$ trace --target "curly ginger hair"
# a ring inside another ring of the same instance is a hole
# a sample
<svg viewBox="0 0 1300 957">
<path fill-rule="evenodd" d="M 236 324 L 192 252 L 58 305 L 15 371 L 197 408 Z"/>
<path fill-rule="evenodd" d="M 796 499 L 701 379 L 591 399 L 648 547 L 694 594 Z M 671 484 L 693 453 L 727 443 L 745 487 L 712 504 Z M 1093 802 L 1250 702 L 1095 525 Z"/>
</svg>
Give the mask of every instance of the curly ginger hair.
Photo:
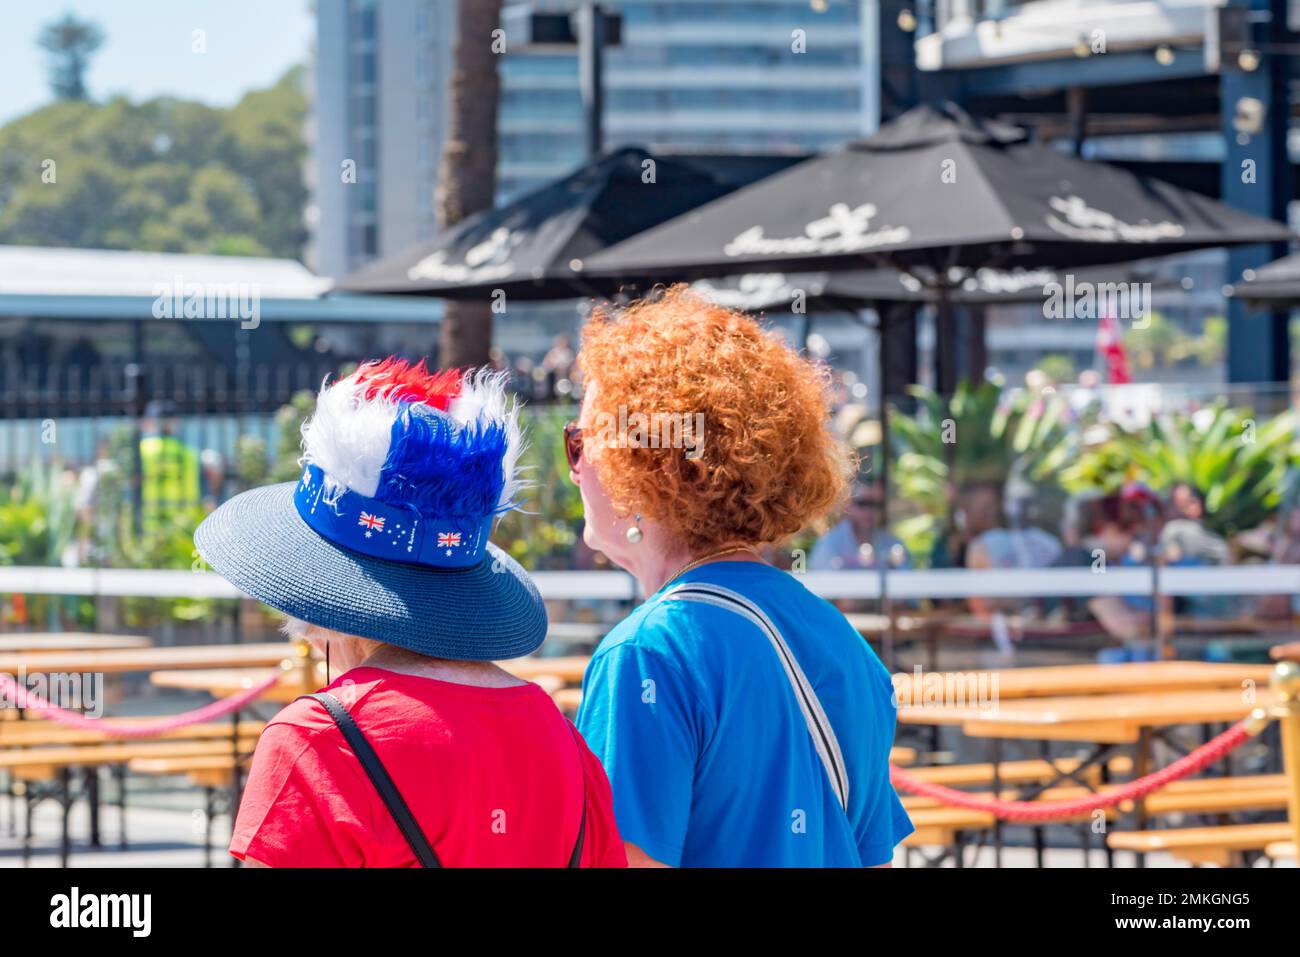
<svg viewBox="0 0 1300 957">
<path fill-rule="evenodd" d="M 622 513 L 644 515 L 662 526 L 692 552 L 738 544 L 757 546 L 781 543 L 840 504 L 853 469 L 849 454 L 830 428 L 827 370 L 799 356 L 778 334 L 764 330 L 752 317 L 699 298 L 680 283 L 623 308 L 604 306 L 595 311 L 584 329 L 578 363 L 586 381 L 595 384 L 586 425 L 588 455 L 615 507 Z M 592 421 L 627 423 L 637 412 L 650 419 L 667 414 L 703 425 L 688 451 L 638 439 L 626 428 L 616 437 L 591 438 Z"/>
</svg>

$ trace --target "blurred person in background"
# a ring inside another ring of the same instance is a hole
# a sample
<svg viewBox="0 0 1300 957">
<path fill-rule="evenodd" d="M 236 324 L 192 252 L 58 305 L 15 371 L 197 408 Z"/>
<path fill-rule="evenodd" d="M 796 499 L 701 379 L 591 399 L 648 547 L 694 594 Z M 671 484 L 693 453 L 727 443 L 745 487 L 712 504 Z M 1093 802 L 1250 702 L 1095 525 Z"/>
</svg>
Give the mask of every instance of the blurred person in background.
<svg viewBox="0 0 1300 957">
<path fill-rule="evenodd" d="M 1111 564 L 1122 565 L 1134 542 L 1134 529 L 1127 523 L 1124 502 L 1119 494 L 1098 497 L 1075 497 L 1067 508 L 1066 547 L 1056 562 L 1056 567 L 1086 567 L 1102 571 Z M 1063 599 L 1060 604 L 1069 621 L 1094 620 L 1109 635 L 1127 644 L 1149 635 L 1149 614 L 1136 609 L 1121 596 L 1103 595 L 1079 599 Z"/>
<path fill-rule="evenodd" d="M 809 569 L 813 571 L 831 571 L 878 568 L 881 560 L 887 561 L 888 567 L 902 569 L 911 568 L 911 555 L 901 541 L 887 529 L 879 526 L 884 500 L 883 486 L 878 482 L 870 483 L 860 481 L 854 484 L 848 507 L 843 518 L 815 543 L 809 557 Z"/>
<path fill-rule="evenodd" d="M 545 396 L 549 399 L 567 397 L 572 390 L 573 368 L 575 357 L 570 338 L 562 333 L 553 338 L 551 346 L 543 357 L 540 366 L 544 373 L 544 382 Z"/>
<path fill-rule="evenodd" d="M 1003 487 L 997 483 L 983 483 L 970 491 L 963 503 L 966 528 L 979 528 L 971 537 L 965 553 L 965 567 L 980 570 L 1048 568 L 1058 559 L 1062 551 L 1061 543 L 1054 535 L 1032 525 L 1016 525 L 1009 521 L 1003 507 Z M 1023 611 L 1029 603 L 1022 599 L 994 599 L 972 596 L 967 600 L 971 611 L 983 618 L 998 612 Z M 1017 501 L 1012 511 L 1020 515 L 1025 506 Z"/>
<path fill-rule="evenodd" d="M 1169 499 L 1169 519 L 1162 528 L 1157 540 L 1160 554 L 1166 565 L 1173 567 L 1196 567 L 1231 564 L 1231 550 L 1226 539 L 1212 530 L 1206 522 L 1206 500 L 1203 492 L 1190 482 L 1180 482 L 1171 487 Z M 1243 610 L 1244 604 L 1240 596 L 1224 595 L 1192 595 L 1175 597 L 1173 604 L 1174 613 L 1196 617 L 1225 618 L 1235 616 Z"/>
<path fill-rule="evenodd" d="M 1283 489 L 1279 506 L 1272 522 L 1258 530 L 1265 532 L 1259 551 L 1264 552 L 1271 563 L 1278 565 L 1300 565 L 1300 470 L 1289 469 L 1283 481 Z M 1261 617 L 1272 619 L 1290 619 L 1300 614 L 1300 594 L 1258 595 L 1255 604 L 1255 611 Z"/>
<path fill-rule="evenodd" d="M 1169 500 L 1169 519 L 1161 529 L 1157 542 L 1167 563 L 1185 565 L 1218 565 L 1228 563 L 1230 558 L 1228 542 L 1205 524 L 1206 506 L 1204 494 L 1191 483 L 1179 482 L 1171 488 Z"/>
<path fill-rule="evenodd" d="M 172 520 L 176 515 L 191 512 L 202 503 L 202 472 L 199 453 L 188 445 L 179 435 L 179 424 L 174 403 L 164 400 L 153 400 L 146 406 L 139 445 L 140 459 L 140 499 L 142 510 L 142 526 L 147 531 L 157 530 Z"/>
</svg>

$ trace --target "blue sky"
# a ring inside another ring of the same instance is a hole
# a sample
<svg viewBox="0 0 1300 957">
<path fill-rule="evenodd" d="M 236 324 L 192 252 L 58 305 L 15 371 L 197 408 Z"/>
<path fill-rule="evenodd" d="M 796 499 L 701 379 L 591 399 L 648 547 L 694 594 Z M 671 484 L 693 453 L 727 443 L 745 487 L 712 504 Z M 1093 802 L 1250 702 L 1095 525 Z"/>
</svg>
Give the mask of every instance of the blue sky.
<svg viewBox="0 0 1300 957">
<path fill-rule="evenodd" d="M 21 0 L 0 0 L 0 124 L 26 113 L 50 101 L 45 53 L 35 45 L 40 28 L 68 11 L 99 24 L 107 39 L 93 59 L 87 77 L 91 96 L 98 101 L 120 92 L 136 100 L 167 94 L 220 106 L 234 104 L 244 92 L 271 84 L 288 66 L 305 61 L 314 29 L 308 0 Z M 207 53 L 192 53 L 192 35 L 197 28 L 206 31 Z"/>
</svg>

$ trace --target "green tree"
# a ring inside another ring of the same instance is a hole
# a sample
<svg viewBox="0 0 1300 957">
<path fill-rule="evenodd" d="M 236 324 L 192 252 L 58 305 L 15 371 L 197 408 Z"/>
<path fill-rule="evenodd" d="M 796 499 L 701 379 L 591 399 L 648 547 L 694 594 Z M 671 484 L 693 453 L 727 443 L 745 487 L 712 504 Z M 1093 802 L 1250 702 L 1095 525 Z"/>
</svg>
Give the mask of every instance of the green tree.
<svg viewBox="0 0 1300 957">
<path fill-rule="evenodd" d="M 50 84 L 55 97 L 61 100 L 81 101 L 89 99 L 85 83 L 85 75 L 91 56 L 101 47 L 105 36 L 96 23 L 77 19 L 73 13 L 67 12 L 59 19 L 48 24 L 41 30 L 37 40 L 38 45 L 48 53 L 50 62 Z"/>
<path fill-rule="evenodd" d="M 249 93 L 235 106 L 225 110 L 165 97 L 134 104 L 122 96 L 103 103 L 55 102 L 0 127 L 0 243 L 243 255 L 299 257 L 304 237 L 301 215 L 306 195 L 302 174 L 305 146 L 302 132 L 306 107 L 299 68 L 294 68 L 269 89 Z"/>
</svg>

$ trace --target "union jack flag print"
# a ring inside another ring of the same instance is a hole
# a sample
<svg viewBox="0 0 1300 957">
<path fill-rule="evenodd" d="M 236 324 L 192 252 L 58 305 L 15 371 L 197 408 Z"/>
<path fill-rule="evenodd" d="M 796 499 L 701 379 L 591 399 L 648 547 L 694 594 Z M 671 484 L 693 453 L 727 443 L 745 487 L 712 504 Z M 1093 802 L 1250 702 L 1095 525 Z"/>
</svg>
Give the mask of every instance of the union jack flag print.
<svg viewBox="0 0 1300 957">
<path fill-rule="evenodd" d="M 380 516 L 376 516 L 362 510 L 357 524 L 372 530 L 383 531 L 384 528 L 385 518 Z"/>
<path fill-rule="evenodd" d="M 443 532 L 438 534 L 437 542 L 438 547 L 459 547 L 462 543 L 462 537 L 460 532 Z"/>
</svg>

